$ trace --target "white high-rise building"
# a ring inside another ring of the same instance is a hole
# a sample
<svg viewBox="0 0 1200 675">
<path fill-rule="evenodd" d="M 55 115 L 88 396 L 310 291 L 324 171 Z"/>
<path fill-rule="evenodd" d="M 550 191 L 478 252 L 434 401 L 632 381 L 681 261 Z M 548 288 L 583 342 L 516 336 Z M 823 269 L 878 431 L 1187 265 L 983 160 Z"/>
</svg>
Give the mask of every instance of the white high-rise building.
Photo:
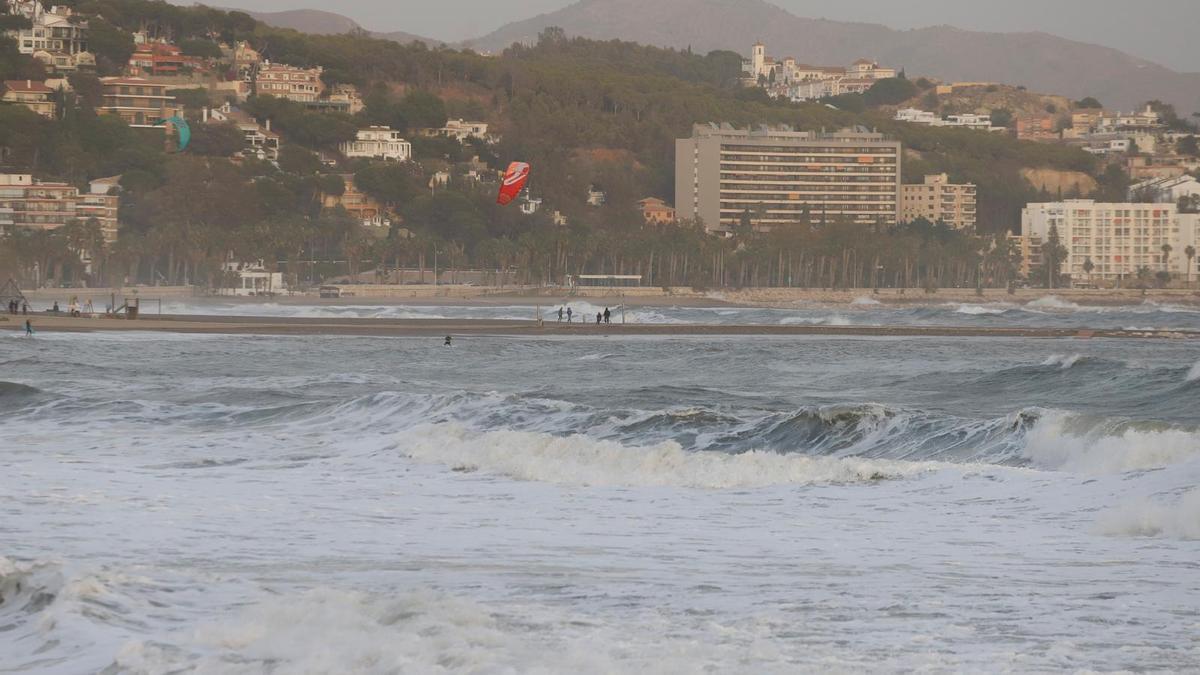
<svg viewBox="0 0 1200 675">
<path fill-rule="evenodd" d="M 1155 273 L 1166 271 L 1179 279 L 1190 273 L 1194 279 L 1197 269 L 1190 270 L 1185 251 L 1188 246 L 1196 247 L 1200 215 L 1178 213 L 1175 204 L 1117 203 L 1101 203 L 1090 200 L 1069 200 L 1062 202 L 1028 204 L 1022 214 L 1022 238 L 1040 244 L 1048 240 L 1051 227 L 1055 227 L 1067 254 L 1061 271 L 1076 280 L 1100 279 L 1111 280 L 1136 278 L 1139 269 L 1146 268 Z M 1095 267 L 1090 275 L 1083 269 L 1089 259 Z M 1198 264 L 1194 258 L 1190 263 L 1194 267 Z M 1164 253 L 1163 245 L 1171 247 Z"/>
</svg>

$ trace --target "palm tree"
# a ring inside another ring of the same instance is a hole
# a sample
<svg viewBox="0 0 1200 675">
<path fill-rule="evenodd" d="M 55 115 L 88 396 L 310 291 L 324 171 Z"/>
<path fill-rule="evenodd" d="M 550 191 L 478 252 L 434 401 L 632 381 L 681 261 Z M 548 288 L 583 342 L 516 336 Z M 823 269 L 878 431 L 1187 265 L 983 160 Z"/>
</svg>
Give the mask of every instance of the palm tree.
<svg viewBox="0 0 1200 675">
<path fill-rule="evenodd" d="M 1168 266 L 1169 256 L 1173 249 L 1173 247 L 1169 243 L 1165 243 L 1160 247 L 1163 253 L 1162 262 L 1164 272 L 1168 272 Z"/>
<path fill-rule="evenodd" d="M 1193 268 L 1193 261 L 1196 255 L 1196 250 L 1194 246 L 1189 245 L 1184 250 L 1184 255 L 1188 261 L 1187 270 L 1187 281 L 1189 288 L 1191 285 L 1191 279 Z"/>
<path fill-rule="evenodd" d="M 1084 271 L 1088 276 L 1089 285 L 1092 280 L 1092 273 L 1095 268 L 1093 261 L 1088 257 L 1085 261 L 1082 266 Z"/>
</svg>

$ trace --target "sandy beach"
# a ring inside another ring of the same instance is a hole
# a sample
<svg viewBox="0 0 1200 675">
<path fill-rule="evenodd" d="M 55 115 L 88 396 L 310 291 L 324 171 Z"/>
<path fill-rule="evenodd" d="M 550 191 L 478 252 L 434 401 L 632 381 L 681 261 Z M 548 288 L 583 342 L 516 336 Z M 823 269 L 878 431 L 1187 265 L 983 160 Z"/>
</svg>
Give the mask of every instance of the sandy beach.
<svg viewBox="0 0 1200 675">
<path fill-rule="evenodd" d="M 320 298 L 315 292 L 288 293 L 267 297 L 243 297 L 214 295 L 193 287 L 141 287 L 80 289 L 70 288 L 29 290 L 24 294 L 40 311 L 57 301 L 64 309 L 72 297 L 83 303 L 90 299 L 101 310 L 115 299 L 118 307 L 128 299 L 140 298 L 143 313 L 154 313 L 158 304 L 199 298 L 249 304 L 264 302 L 329 306 L 362 304 L 447 305 L 563 305 L 575 301 L 643 307 L 717 307 L 732 306 L 785 308 L 808 305 L 842 305 L 870 299 L 885 305 L 910 305 L 948 303 L 1028 303 L 1050 296 L 1083 306 L 1113 306 L 1136 305 L 1148 302 L 1200 307 L 1200 289 L 1016 289 L 1011 294 L 1005 289 L 984 289 L 981 293 L 972 288 L 939 289 L 936 293 L 927 293 L 922 289 L 833 289 L 769 288 L 701 290 L 687 287 L 570 288 L 558 287 L 493 287 L 458 285 L 343 285 L 341 299 Z"/>
</svg>

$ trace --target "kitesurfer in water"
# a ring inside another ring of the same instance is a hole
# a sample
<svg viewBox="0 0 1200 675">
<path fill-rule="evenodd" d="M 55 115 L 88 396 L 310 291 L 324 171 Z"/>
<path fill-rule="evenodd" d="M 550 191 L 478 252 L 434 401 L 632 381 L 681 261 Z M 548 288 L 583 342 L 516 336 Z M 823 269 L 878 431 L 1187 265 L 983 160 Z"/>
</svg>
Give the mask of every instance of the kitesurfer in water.
<svg viewBox="0 0 1200 675">
<path fill-rule="evenodd" d="M 444 346 L 448 347 L 452 345 L 452 337 L 448 335 L 445 337 Z"/>
</svg>

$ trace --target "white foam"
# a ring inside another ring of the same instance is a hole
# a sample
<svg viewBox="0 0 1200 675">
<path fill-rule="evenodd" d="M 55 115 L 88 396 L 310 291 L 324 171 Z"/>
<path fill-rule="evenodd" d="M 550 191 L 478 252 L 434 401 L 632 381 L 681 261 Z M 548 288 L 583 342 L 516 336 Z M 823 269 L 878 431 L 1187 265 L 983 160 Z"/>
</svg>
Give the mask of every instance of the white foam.
<svg viewBox="0 0 1200 675">
<path fill-rule="evenodd" d="M 1127 428 L 1117 433 L 1090 432 L 1073 430 L 1071 418 L 1061 413 L 1052 413 L 1043 417 L 1027 435 L 1024 456 L 1038 467 L 1092 475 L 1118 473 L 1164 467 L 1200 456 L 1200 433 L 1178 429 L 1143 430 Z"/>
<path fill-rule="evenodd" d="M 780 325 L 816 325 L 839 326 L 848 326 L 853 325 L 849 319 L 841 315 L 835 314 L 834 315 L 819 317 L 785 317 L 780 320 Z"/>
<path fill-rule="evenodd" d="M 293 675 L 316 673 L 531 673 L 541 675 L 560 673 L 600 674 L 630 672 L 655 674 L 728 671 L 731 663 L 748 673 L 790 673 L 801 661 L 837 670 L 860 669 L 862 657 L 850 650 L 771 640 L 777 626 L 760 618 L 726 623 L 712 618 L 698 618 L 693 625 L 654 613 L 638 614 L 623 622 L 508 601 L 501 610 L 480 602 L 423 589 L 391 594 L 324 587 L 261 601 L 220 622 L 207 623 L 180 637 L 182 645 L 142 640 L 129 641 L 117 653 L 112 670 L 123 673 L 152 674 L 187 671 L 202 675 L 258 675 L 265 672 Z M 932 665 L 919 654 L 915 660 L 904 659 L 911 670 Z"/>
<path fill-rule="evenodd" d="M 1078 353 L 1070 355 L 1055 354 L 1050 356 L 1042 362 L 1041 366 L 1059 366 L 1063 370 L 1068 370 L 1078 362 L 1083 356 Z"/>
<path fill-rule="evenodd" d="M 1083 308 L 1079 305 L 1054 295 L 1048 295 L 1027 303 L 1026 308 L 1047 310 L 1072 311 L 1077 311 Z"/>
<path fill-rule="evenodd" d="M 1008 311 L 1008 308 L 997 306 L 991 306 L 968 304 L 957 305 L 955 313 L 961 314 L 978 316 L 989 315 L 1001 315 Z"/>
<path fill-rule="evenodd" d="M 401 445 L 407 455 L 420 461 L 444 464 L 457 469 L 482 470 L 521 480 L 573 485 L 650 487 L 661 486 L 709 489 L 747 488 L 786 485 L 853 483 L 912 476 L 944 467 L 936 463 L 803 456 L 754 451 L 737 455 L 719 452 L 686 452 L 674 441 L 646 447 L 628 447 L 618 443 L 579 436 L 558 436 L 541 433 L 509 431 L 473 432 L 457 425 L 426 425 L 405 433 Z"/>
<path fill-rule="evenodd" d="M 1187 493 L 1173 503 L 1147 499 L 1130 501 L 1101 514 L 1097 521 L 1096 531 L 1103 534 L 1122 536 L 1163 537 L 1186 539 L 1200 539 L 1200 488 Z"/>
<path fill-rule="evenodd" d="M 1197 361 L 1197 363 L 1193 365 L 1186 377 L 1186 381 L 1189 382 L 1200 381 L 1200 361 Z"/>
<path fill-rule="evenodd" d="M 871 297 L 863 296 L 857 298 L 850 303 L 853 306 L 878 306 L 883 304 L 879 301 Z"/>
</svg>

